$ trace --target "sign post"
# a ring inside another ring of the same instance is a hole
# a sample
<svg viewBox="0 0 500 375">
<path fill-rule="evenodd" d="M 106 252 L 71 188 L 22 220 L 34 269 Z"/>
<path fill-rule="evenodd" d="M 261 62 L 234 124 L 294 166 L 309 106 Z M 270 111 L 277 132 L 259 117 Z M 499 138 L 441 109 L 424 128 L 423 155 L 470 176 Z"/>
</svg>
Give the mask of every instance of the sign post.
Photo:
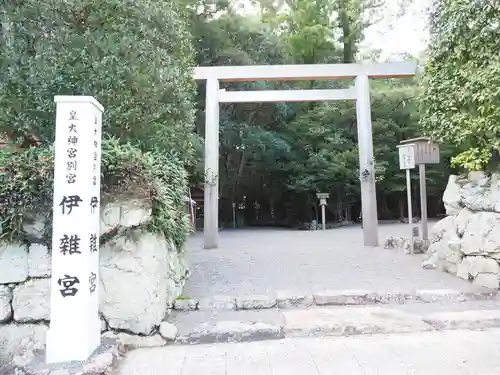
<svg viewBox="0 0 500 375">
<path fill-rule="evenodd" d="M 327 193 L 317 193 L 317 197 L 320 201 L 321 208 L 322 214 L 322 229 L 325 230 L 326 230 L 326 211 L 327 199 L 329 198 L 329 194 Z"/>
<path fill-rule="evenodd" d="M 420 137 L 403 141 L 401 142 L 400 151 L 402 147 L 409 146 L 413 147 L 414 151 L 414 164 L 419 166 L 420 201 L 421 205 L 421 215 L 422 239 L 426 244 L 428 241 L 427 207 L 426 178 L 426 164 L 439 164 L 440 160 L 440 155 L 439 146 L 431 141 L 431 139 L 426 137 Z"/>
<path fill-rule="evenodd" d="M 414 144 L 407 144 L 398 146 L 399 150 L 399 159 L 400 169 L 405 169 L 406 171 L 407 194 L 408 208 L 408 214 L 409 226 L 411 253 L 412 255 L 414 252 L 413 226 L 412 202 L 411 193 L 411 178 L 410 169 L 415 168 L 415 163 Z"/>
<path fill-rule="evenodd" d="M 47 363 L 53 363 L 87 359 L 100 344 L 100 322 L 98 310 L 99 258 L 100 183 L 102 106 L 95 98 L 87 96 L 56 96 L 56 128 L 54 166 L 54 192 L 53 215 L 52 250 L 51 308 L 50 327 L 47 333 L 47 346 L 46 359 Z"/>
</svg>

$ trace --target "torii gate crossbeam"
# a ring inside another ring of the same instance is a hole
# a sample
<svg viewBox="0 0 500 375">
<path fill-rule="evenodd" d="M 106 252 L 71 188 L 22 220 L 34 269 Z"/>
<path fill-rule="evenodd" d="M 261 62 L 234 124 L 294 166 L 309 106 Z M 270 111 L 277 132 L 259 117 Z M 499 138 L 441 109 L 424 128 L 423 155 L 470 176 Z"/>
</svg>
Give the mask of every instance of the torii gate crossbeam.
<svg viewBox="0 0 500 375">
<path fill-rule="evenodd" d="M 363 233 L 365 246 L 378 246 L 378 221 L 376 195 L 370 96 L 369 87 L 369 78 L 407 78 L 416 75 L 417 66 L 416 62 L 397 62 L 393 63 L 367 64 L 334 64 L 243 66 L 197 67 L 194 71 L 194 80 L 206 80 L 205 137 L 204 248 L 218 248 L 218 197 L 219 143 L 219 103 L 240 102 L 287 102 L 337 100 L 356 100 L 356 105 L 358 140 L 362 207 Z M 354 88 L 338 90 L 300 90 L 268 91 L 226 91 L 219 88 L 219 82 L 242 82 L 266 80 L 334 80 L 337 79 L 356 79 Z"/>
</svg>

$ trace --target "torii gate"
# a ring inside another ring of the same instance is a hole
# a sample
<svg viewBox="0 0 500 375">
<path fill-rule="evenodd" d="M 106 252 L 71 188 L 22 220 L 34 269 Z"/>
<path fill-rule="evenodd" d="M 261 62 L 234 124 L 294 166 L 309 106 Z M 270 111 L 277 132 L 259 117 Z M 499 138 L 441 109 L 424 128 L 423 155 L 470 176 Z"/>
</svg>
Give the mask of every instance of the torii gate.
<svg viewBox="0 0 500 375">
<path fill-rule="evenodd" d="M 219 133 L 219 103 L 268 102 L 302 102 L 337 100 L 356 100 L 358 140 L 364 246 L 378 246 L 378 225 L 373 148 L 369 78 L 407 78 L 416 75 L 417 62 L 394 62 L 392 63 L 363 64 L 280 65 L 197 67 L 194 71 L 194 80 L 206 80 L 205 139 L 204 236 L 204 248 L 209 249 L 218 247 L 218 207 Z M 219 88 L 219 82 L 243 82 L 269 80 L 333 80 L 336 79 L 355 79 L 355 86 L 347 89 L 237 91 L 227 91 Z"/>
</svg>

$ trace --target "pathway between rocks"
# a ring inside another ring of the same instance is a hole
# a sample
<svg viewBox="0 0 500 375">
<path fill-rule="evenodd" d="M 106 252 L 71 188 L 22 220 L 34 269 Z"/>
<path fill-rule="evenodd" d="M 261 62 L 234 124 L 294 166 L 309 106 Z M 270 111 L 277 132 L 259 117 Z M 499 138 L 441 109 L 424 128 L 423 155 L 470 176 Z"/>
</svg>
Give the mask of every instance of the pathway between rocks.
<svg viewBox="0 0 500 375">
<path fill-rule="evenodd" d="M 394 249 L 364 247 L 361 227 L 351 226 L 322 231 L 305 231 L 273 229 L 225 230 L 220 232 L 220 245 L 218 249 L 207 250 L 202 248 L 202 236 L 201 232 L 189 240 L 188 247 L 191 274 L 182 295 L 197 299 L 219 295 L 240 296 L 255 294 L 270 295 L 280 291 L 292 290 L 298 293 L 314 293 L 326 290 L 373 290 L 382 292 L 413 291 L 421 289 L 450 289 L 473 292 L 480 290 L 464 280 L 437 270 L 425 270 L 420 267 L 425 255 L 406 255 Z M 379 242 L 383 244 L 386 237 L 407 237 L 408 226 L 403 224 L 379 225 Z"/>
</svg>

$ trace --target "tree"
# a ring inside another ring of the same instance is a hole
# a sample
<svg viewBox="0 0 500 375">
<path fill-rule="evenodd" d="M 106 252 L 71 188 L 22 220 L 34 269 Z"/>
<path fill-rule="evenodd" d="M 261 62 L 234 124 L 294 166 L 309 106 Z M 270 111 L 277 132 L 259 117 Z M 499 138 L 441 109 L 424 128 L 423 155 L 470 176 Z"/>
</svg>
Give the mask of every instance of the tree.
<svg viewBox="0 0 500 375">
<path fill-rule="evenodd" d="M 422 96 L 422 126 L 436 141 L 449 142 L 459 148 L 459 153 L 453 159 L 453 163 L 469 170 L 496 169 L 498 165 L 498 153 L 500 149 L 500 107 L 498 103 L 500 96 L 500 45 L 498 41 L 500 12 L 500 3 L 495 1 L 461 0 L 434 0 L 430 21 L 431 35 L 428 63 L 425 76 L 425 90 Z"/>
<path fill-rule="evenodd" d="M 2 26 L 0 84 L 0 132 L 5 132 L 13 139 L 23 139 L 33 134 L 49 145 L 54 141 L 54 95 L 93 95 L 105 106 L 104 134 L 117 136 L 123 142 L 129 141 L 145 150 L 157 149 L 178 154 L 181 160 L 187 160 L 192 153 L 189 135 L 192 127 L 194 86 L 192 82 L 193 50 L 185 21 L 171 1 L 74 0 L 46 2 L 37 0 L 3 2 L 0 11 L 0 22 Z"/>
</svg>

